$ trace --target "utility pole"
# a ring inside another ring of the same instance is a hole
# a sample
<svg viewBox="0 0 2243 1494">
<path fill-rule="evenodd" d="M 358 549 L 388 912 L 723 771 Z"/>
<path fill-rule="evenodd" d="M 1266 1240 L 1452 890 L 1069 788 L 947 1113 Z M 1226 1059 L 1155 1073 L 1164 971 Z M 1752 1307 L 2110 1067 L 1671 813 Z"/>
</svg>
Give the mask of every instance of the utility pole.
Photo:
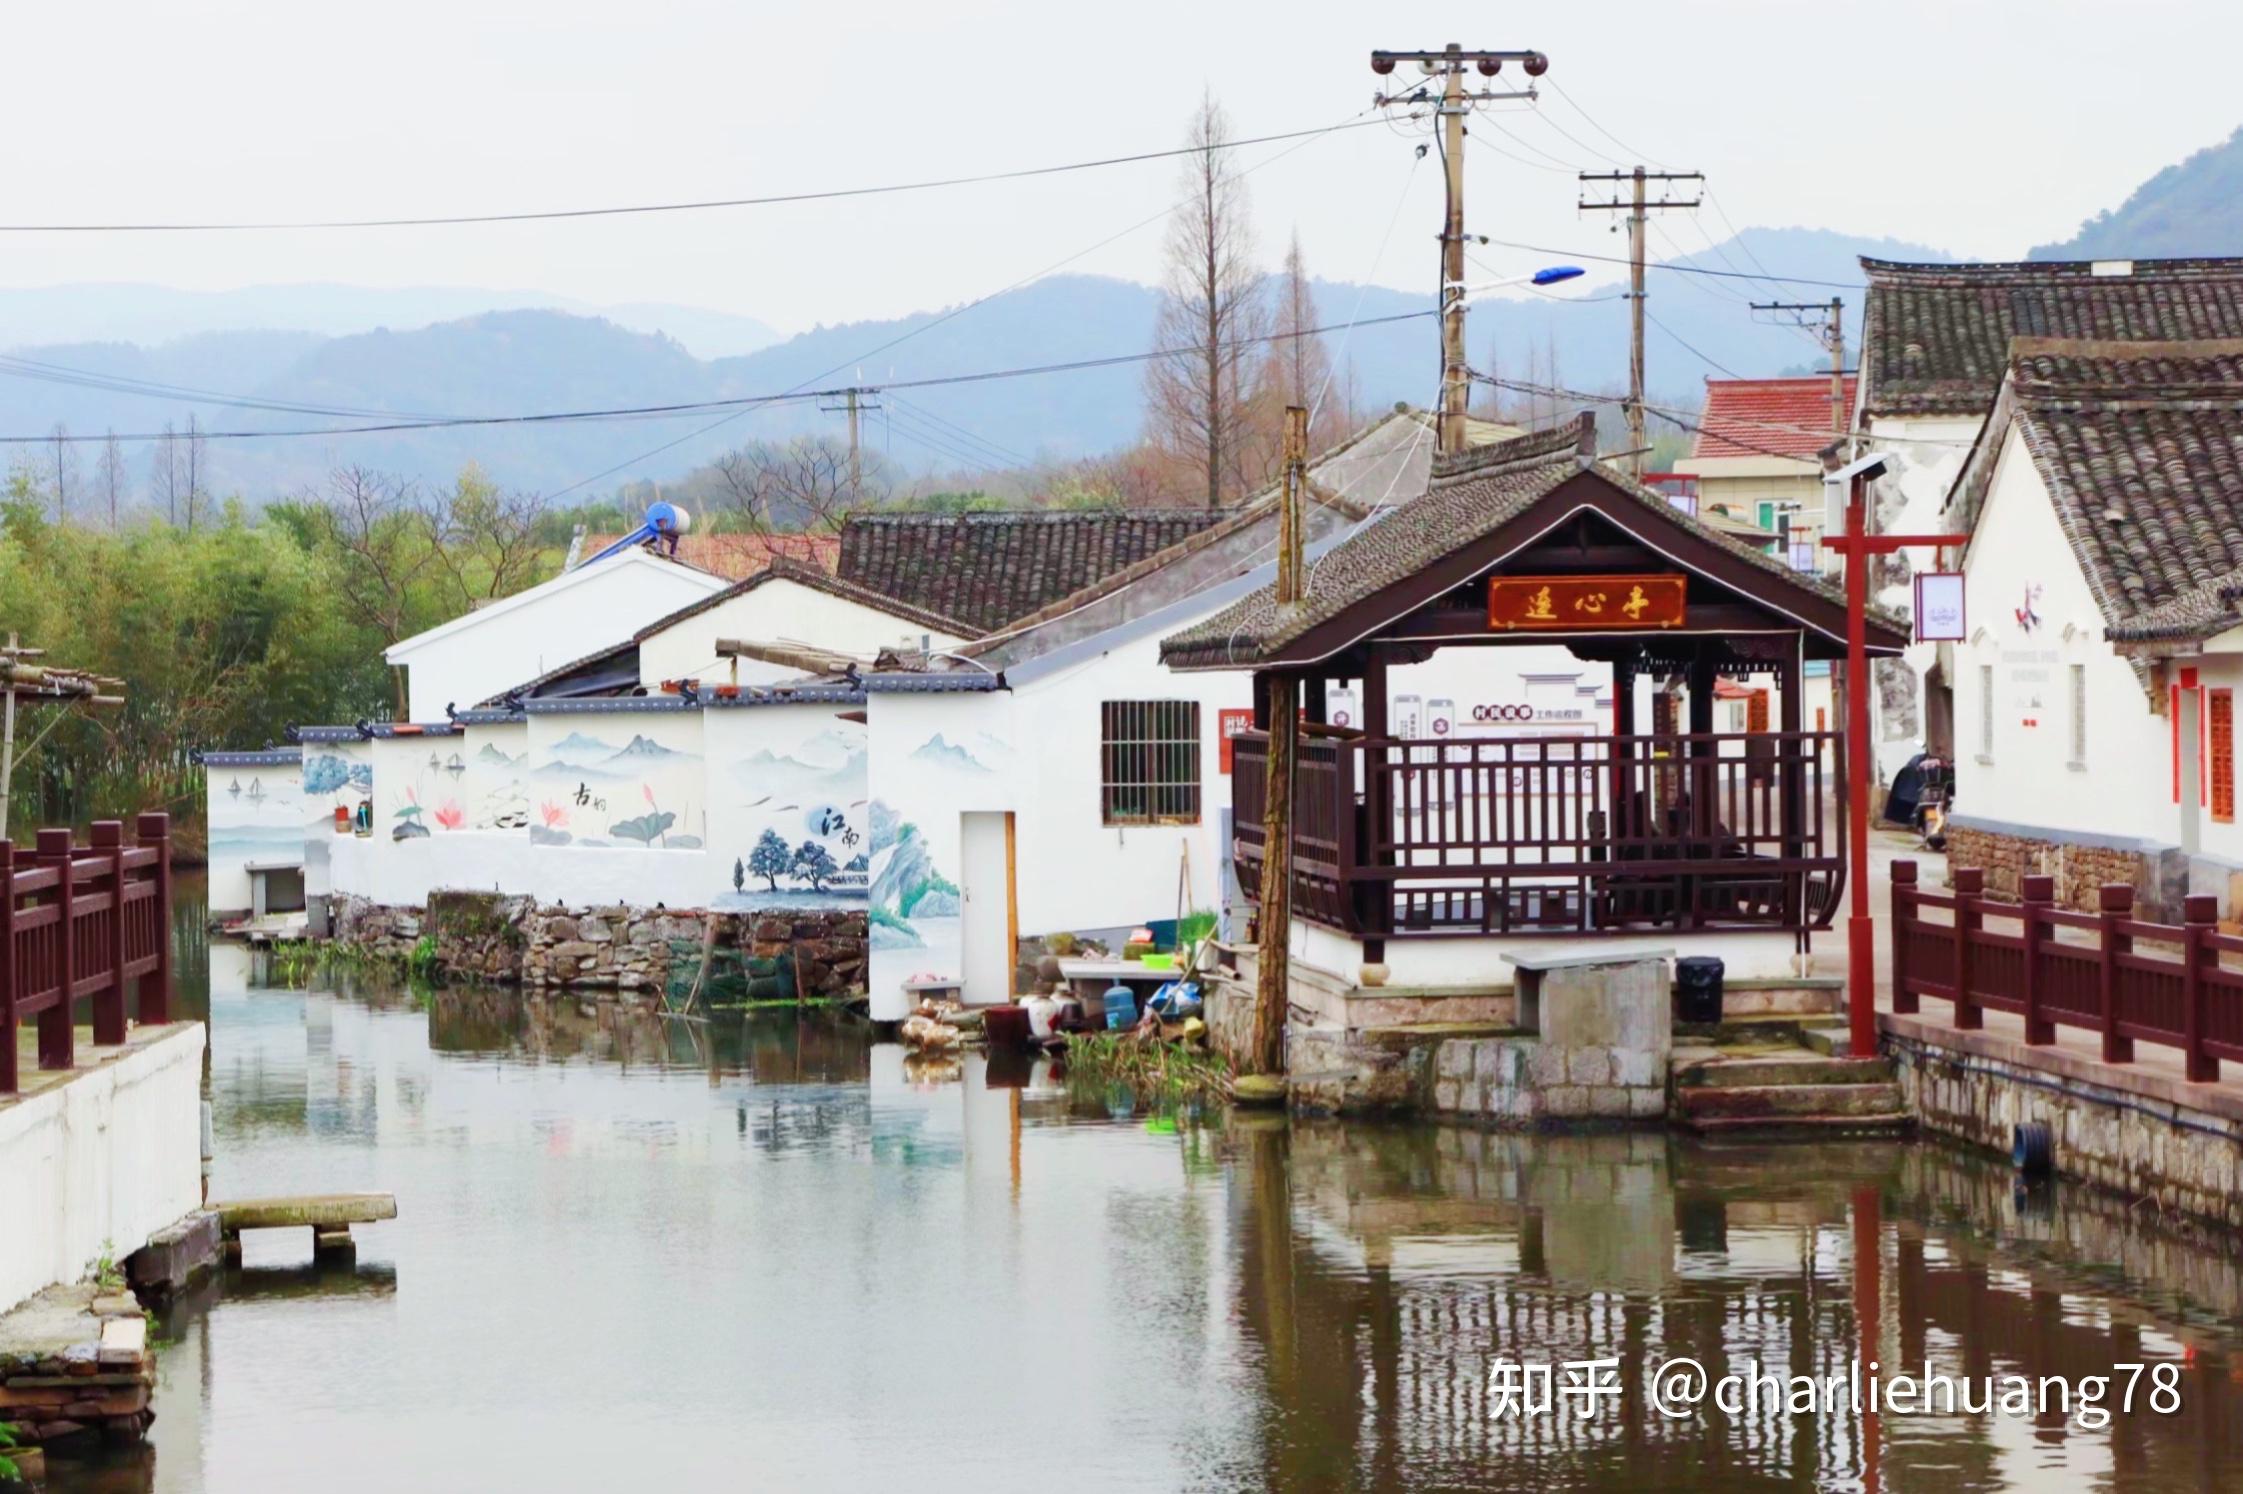
<svg viewBox="0 0 2243 1494">
<path fill-rule="evenodd" d="M 1810 315 L 1822 318 L 1820 337 L 1830 356 L 1830 391 L 1832 440 L 1841 447 L 1838 453 L 1841 464 L 1852 459 L 1847 449 L 1848 417 L 1844 389 L 1844 369 L 1845 347 L 1842 298 L 1834 296 L 1826 303 L 1751 303 L 1751 310 L 1786 314 L 1803 329 L 1811 328 Z"/>
<path fill-rule="evenodd" d="M 1253 1073 L 1272 1075 L 1283 1072 L 1289 991 L 1289 935 L 1292 895 L 1292 803 L 1299 730 L 1301 677 L 1280 669 L 1255 675 L 1258 701 L 1268 735 L 1263 812 L 1264 850 L 1258 889 L 1257 976 L 1249 1061 Z M 1275 600 L 1281 612 L 1293 610 L 1302 600 L 1304 559 L 1303 506 L 1306 483 L 1307 409 L 1291 405 L 1285 412 Z"/>
<path fill-rule="evenodd" d="M 867 411 L 876 411 L 881 408 L 870 400 L 880 392 L 872 387 L 851 387 L 841 392 L 844 403 L 840 405 L 821 405 L 821 410 L 828 413 L 845 412 L 847 420 L 850 502 L 854 504 L 861 501 L 861 468 L 860 413 Z"/>
<path fill-rule="evenodd" d="M 14 766 L 18 755 L 16 748 L 19 696 L 30 702 L 53 702 L 64 706 L 23 750 L 27 757 L 68 714 L 67 706 L 80 703 L 97 706 L 123 704 L 123 680 L 35 662 L 44 657 L 44 649 L 20 645 L 17 634 L 11 631 L 4 646 L 0 646 L 0 840 L 6 840 Z"/>
<path fill-rule="evenodd" d="M 1469 382 L 1465 345 L 1465 237 L 1463 160 L 1466 116 L 1478 103 L 1503 99 L 1535 99 L 1538 95 L 1531 85 L 1520 91 L 1466 91 L 1464 75 L 1468 64 L 1484 78 L 1496 77 L 1505 61 L 1518 61 L 1530 79 L 1544 75 L 1549 65 L 1545 55 L 1533 50 L 1468 51 L 1453 42 L 1440 51 L 1373 51 L 1371 69 L 1382 77 L 1391 75 L 1400 62 L 1415 62 L 1426 76 L 1441 79 L 1437 100 L 1427 84 L 1405 92 L 1374 94 L 1374 106 L 1382 108 L 1437 103 L 1438 131 L 1445 171 L 1445 207 L 1441 246 L 1441 289 L 1442 337 L 1440 398 L 1437 416 L 1437 453 L 1452 454 L 1465 451 Z"/>
<path fill-rule="evenodd" d="M 1647 202 L 1646 191 L 1648 182 L 1704 181 L 1702 172 L 1650 172 L 1639 164 L 1631 172 L 1579 173 L 1580 182 L 1630 183 L 1633 192 L 1625 201 L 1616 194 L 1610 201 L 1579 201 L 1581 211 L 1628 211 L 1630 276 L 1631 334 L 1629 397 L 1626 406 L 1630 439 L 1630 468 L 1632 477 L 1641 479 L 1646 442 L 1644 405 L 1645 391 L 1645 287 L 1647 214 L 1652 210 L 1696 208 L 1700 200 L 1678 201 L 1662 196 L 1658 202 Z"/>
</svg>

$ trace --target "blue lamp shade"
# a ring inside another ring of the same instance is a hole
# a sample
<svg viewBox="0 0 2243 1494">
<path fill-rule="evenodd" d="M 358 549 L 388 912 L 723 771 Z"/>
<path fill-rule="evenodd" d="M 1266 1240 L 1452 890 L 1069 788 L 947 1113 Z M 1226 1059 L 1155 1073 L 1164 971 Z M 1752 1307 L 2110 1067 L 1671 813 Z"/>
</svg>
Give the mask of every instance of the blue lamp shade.
<svg viewBox="0 0 2243 1494">
<path fill-rule="evenodd" d="M 1540 269 L 1533 274 L 1532 283 L 1538 287 L 1577 278 L 1585 273 L 1579 266 L 1561 265 Z"/>
</svg>

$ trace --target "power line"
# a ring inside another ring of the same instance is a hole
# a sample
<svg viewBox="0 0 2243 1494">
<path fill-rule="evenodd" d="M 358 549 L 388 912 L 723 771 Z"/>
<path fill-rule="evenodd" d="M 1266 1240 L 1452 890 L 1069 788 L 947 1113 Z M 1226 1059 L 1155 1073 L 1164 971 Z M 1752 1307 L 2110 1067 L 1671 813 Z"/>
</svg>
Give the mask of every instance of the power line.
<svg viewBox="0 0 2243 1494">
<path fill-rule="evenodd" d="M 815 389 L 798 387 L 776 393 L 668 404 L 382 422 L 371 424 L 287 430 L 234 430 L 197 432 L 201 437 L 215 441 L 393 433 L 410 430 L 664 418 L 728 410 L 727 420 L 761 407 L 846 395 L 846 387 Z M 1098 369 L 1149 361 L 1203 350 L 1198 344 L 1040 364 L 889 382 L 878 387 L 882 392 L 951 386 Z M 1393 324 L 1440 316 L 1439 308 L 1424 309 L 1239 339 L 1217 345 L 1219 351 L 1231 351 L 1363 327 Z M 110 435 L 70 434 L 59 437 L 48 435 L 0 435 L 0 444 L 88 443 L 110 440 Z M 119 434 L 113 439 L 140 441 L 164 439 L 164 432 Z"/>
<path fill-rule="evenodd" d="M 1704 354 L 1646 310 L 1646 319 L 1685 350 L 1710 367 L 1733 379 L 1741 379 L 1745 377 Z"/>
<path fill-rule="evenodd" d="M 1670 262 L 1649 262 L 1649 269 L 1730 279 L 1743 279 L 1752 281 L 1771 280 L 1787 284 L 1816 286 L 1850 290 L 1861 290 L 1860 281 L 1844 282 L 1781 274 L 1761 276 Z M 1505 240 L 1482 236 L 1484 242 L 1526 252 L 1623 265 L 1631 263 L 1626 258 Z"/>
<path fill-rule="evenodd" d="M 1384 123 L 1382 119 L 1351 120 L 1340 124 L 1224 141 L 1214 144 L 1143 152 L 1054 165 L 882 185 L 748 197 L 514 212 L 334 220 L 285 220 L 220 222 L 0 223 L 0 233 L 207 232 L 327 230 L 447 226 L 592 218 L 768 206 L 893 194 L 1040 177 L 1284 141 L 1316 138 L 1337 131 Z"/>
</svg>

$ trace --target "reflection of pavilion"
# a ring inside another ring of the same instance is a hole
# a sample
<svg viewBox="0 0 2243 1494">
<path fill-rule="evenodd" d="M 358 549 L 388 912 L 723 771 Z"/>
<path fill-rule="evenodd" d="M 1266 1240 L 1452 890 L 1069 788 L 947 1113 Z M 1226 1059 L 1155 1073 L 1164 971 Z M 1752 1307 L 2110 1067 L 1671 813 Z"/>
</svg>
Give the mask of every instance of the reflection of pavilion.
<svg viewBox="0 0 2243 1494">
<path fill-rule="evenodd" d="M 2217 1353 L 2204 1354 L 2179 1417 L 2116 1418 L 2108 1432 L 2011 1418 L 1865 1418 L 1772 1410 L 1674 1421 L 1658 1416 L 1640 1393 L 1653 1366 L 1686 1354 L 1718 1376 L 1758 1366 L 1782 1375 L 1845 1376 L 1862 1335 L 1852 1288 L 1869 1280 L 1878 1305 L 1869 1340 L 1881 1362 L 1960 1374 L 2105 1375 L 2114 1361 L 2178 1359 L 2184 1346 L 2143 1303 L 2165 1282 L 2237 1275 L 2218 1255 L 2159 1240 L 2123 1211 L 2026 1261 L 1983 1237 L 2017 1228 L 2000 1170 L 1938 1152 L 1878 1146 L 1716 1150 L 1639 1136 L 1531 1138 L 1453 1128 L 1409 1131 L 1299 1124 L 1242 1130 L 1238 1254 L 1243 1327 L 1265 1380 L 1256 1483 L 1281 1488 L 1523 1487 L 1639 1489 L 2025 1487 L 2112 1467 L 2122 1488 L 2230 1488 L 2243 1473 L 2243 1398 Z M 1538 1363 L 1619 1356 L 1624 1400 L 1595 1419 L 1496 1420 L 1485 1389 L 1496 1357 Z M 1862 1274 L 1852 1248 L 1863 1220 L 1880 1243 L 1874 1269 Z M 2107 1274 L 2110 1251 L 2125 1263 L 2123 1280 Z"/>
<path fill-rule="evenodd" d="M 1293 791 L 1294 911 L 1311 926 L 1299 953 L 1329 970 L 1385 961 L 1397 982 L 1452 979 L 1463 965 L 1495 966 L 1494 942 L 1526 937 L 1720 934 L 1733 973 L 1778 974 L 1815 928 L 1827 927 L 1841 895 L 1844 834 L 1827 806 L 1841 768 L 1835 734 L 1802 721 L 1806 664 L 1844 654 L 1844 600 L 1817 579 L 1727 540 L 1596 462 L 1591 421 L 1444 459 L 1427 494 L 1368 524 L 1316 562 L 1297 605 L 1261 591 L 1162 645 L 1172 669 L 1253 669 L 1261 714 L 1235 747 L 1236 854 L 1242 886 L 1259 886 L 1271 689 L 1293 690 L 1306 705 Z M 1613 735 L 1484 737 L 1435 743 L 1398 736 L 1388 724 L 1389 672 L 1449 648 L 1556 642 L 1615 671 Z M 1741 732 L 1715 731 L 1716 684 L 1725 679 L 1773 681 Z M 1362 701 L 1362 729 L 1324 725 L 1325 687 L 1349 685 Z M 1873 616 L 1870 653 L 1897 654 L 1905 632 Z"/>
</svg>

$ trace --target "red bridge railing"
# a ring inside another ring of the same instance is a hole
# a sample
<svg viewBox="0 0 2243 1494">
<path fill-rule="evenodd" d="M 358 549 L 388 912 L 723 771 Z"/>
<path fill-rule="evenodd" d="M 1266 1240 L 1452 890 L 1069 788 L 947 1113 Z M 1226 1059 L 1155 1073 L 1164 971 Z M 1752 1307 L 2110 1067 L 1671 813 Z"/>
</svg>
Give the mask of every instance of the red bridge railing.
<svg viewBox="0 0 2243 1494">
<path fill-rule="evenodd" d="M 1916 862 L 1901 859 L 1892 866 L 1892 969 L 1895 1012 L 1913 1014 L 1924 996 L 1951 1002 L 1957 1029 L 1982 1029 L 1987 1008 L 2022 1016 L 2027 1044 L 2052 1044 L 2060 1025 L 2098 1032 L 2105 1062 L 2132 1062 L 2136 1041 L 2180 1049 L 2189 1081 L 2216 1081 L 2221 1059 L 2243 1062 L 2243 938 L 2218 930 L 2216 898 L 2190 895 L 2179 926 L 2133 918 L 2134 889 L 2121 883 L 2100 888 L 2098 913 L 2056 907 L 2052 876 L 2023 876 L 2019 903 L 1986 898 L 1982 869 L 1956 868 L 1951 894 L 1921 887 Z M 1947 911 L 1945 923 L 1922 916 L 1926 908 Z"/>
<path fill-rule="evenodd" d="M 140 814 L 135 826 L 136 844 L 125 844 L 122 821 L 95 822 L 88 846 L 73 846 L 69 830 L 41 830 L 28 853 L 0 838 L 0 1094 L 18 1089 L 19 1023 L 36 1021 L 39 1067 L 65 1070 L 74 1064 L 73 1003 L 90 1002 L 94 1043 L 111 1046 L 125 1042 L 127 986 L 137 982 L 137 1018 L 144 1024 L 169 1021 L 172 976 L 170 859 L 168 814 Z"/>
</svg>

